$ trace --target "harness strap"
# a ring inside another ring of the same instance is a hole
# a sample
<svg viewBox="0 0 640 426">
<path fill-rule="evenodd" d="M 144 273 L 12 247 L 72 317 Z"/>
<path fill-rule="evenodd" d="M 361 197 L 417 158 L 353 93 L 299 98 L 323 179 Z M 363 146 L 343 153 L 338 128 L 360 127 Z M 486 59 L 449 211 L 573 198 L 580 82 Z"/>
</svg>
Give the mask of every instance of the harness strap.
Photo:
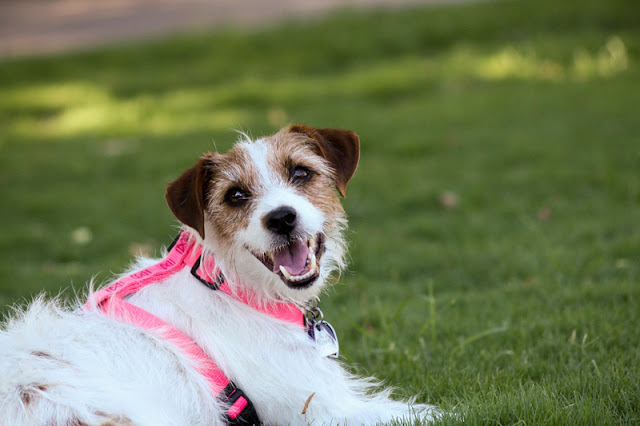
<svg viewBox="0 0 640 426">
<path fill-rule="evenodd" d="M 204 263 L 201 255 L 195 262 L 191 270 L 191 274 L 199 281 L 212 290 L 219 290 L 263 313 L 283 321 L 306 328 L 306 322 L 304 314 L 295 304 L 289 303 L 281 303 L 264 306 L 255 303 L 247 293 L 237 289 L 232 290 L 222 271 L 215 276 L 210 276 L 210 271 L 216 271 L 215 262 L 212 256 L 206 256 Z"/>
<path fill-rule="evenodd" d="M 223 280 L 227 289 L 224 293 L 232 294 L 221 273 L 215 281 L 210 282 L 199 277 L 196 273 L 201 262 L 202 246 L 196 245 L 187 232 L 183 232 L 173 242 L 166 257 L 156 264 L 119 279 L 107 287 L 93 294 L 83 308 L 89 311 L 95 307 L 109 315 L 147 330 L 152 330 L 178 346 L 193 362 L 194 367 L 208 382 L 211 393 L 227 406 L 226 418 L 229 425 L 261 424 L 254 406 L 245 394 L 233 384 L 195 342 L 165 321 L 123 299 L 126 296 L 136 292 L 148 285 L 161 282 L 188 266 L 199 280 L 212 289 L 222 288 Z M 221 283 L 216 284 L 219 278 Z"/>
<path fill-rule="evenodd" d="M 159 333 L 164 339 L 169 341 L 177 346 L 194 361 L 194 368 L 203 376 L 207 378 L 212 394 L 217 395 L 221 394 L 230 382 L 198 345 L 177 329 L 161 319 L 145 310 L 122 299 L 116 298 L 108 298 L 99 306 L 105 313 L 126 322 L 140 327 L 147 330 L 153 330 Z"/>
</svg>

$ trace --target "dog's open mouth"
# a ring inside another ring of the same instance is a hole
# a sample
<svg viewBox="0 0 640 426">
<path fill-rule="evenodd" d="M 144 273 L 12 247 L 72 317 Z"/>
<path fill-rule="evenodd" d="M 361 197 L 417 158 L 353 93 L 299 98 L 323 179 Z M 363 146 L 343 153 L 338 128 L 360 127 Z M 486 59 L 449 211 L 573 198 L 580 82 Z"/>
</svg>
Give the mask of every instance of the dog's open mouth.
<svg viewBox="0 0 640 426">
<path fill-rule="evenodd" d="M 319 234 L 314 237 L 292 240 L 285 245 L 273 250 L 263 253 L 253 253 L 268 269 L 279 276 L 290 288 L 305 288 L 309 286 L 319 277 L 320 259 L 324 250 L 324 243 L 322 234 Z"/>
</svg>

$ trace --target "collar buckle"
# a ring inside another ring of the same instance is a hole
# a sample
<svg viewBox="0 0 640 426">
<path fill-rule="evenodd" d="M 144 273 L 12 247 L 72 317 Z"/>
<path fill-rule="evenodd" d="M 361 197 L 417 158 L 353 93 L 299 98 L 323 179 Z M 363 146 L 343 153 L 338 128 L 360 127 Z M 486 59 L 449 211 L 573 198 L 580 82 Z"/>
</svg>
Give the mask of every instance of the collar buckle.
<svg viewBox="0 0 640 426">
<path fill-rule="evenodd" d="M 196 261 L 191 269 L 191 275 L 195 277 L 199 281 L 206 286 L 212 290 L 218 290 L 224 282 L 225 278 L 221 271 L 213 282 L 211 282 L 198 274 L 198 270 L 201 264 L 202 254 L 201 254 Z"/>
</svg>

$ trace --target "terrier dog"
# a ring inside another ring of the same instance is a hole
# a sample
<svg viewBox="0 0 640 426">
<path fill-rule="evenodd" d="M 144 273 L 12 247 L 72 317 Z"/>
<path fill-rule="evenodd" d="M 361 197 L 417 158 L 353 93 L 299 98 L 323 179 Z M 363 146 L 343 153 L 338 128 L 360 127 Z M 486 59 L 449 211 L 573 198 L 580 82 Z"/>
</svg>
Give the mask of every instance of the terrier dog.
<svg viewBox="0 0 640 426">
<path fill-rule="evenodd" d="M 438 416 L 434 407 L 392 400 L 388 389 L 380 389 L 376 379 L 356 377 L 340 364 L 336 334 L 313 303 L 334 274 L 344 267 L 346 217 L 337 193 L 345 197 L 346 188 L 359 163 L 360 139 L 353 131 L 290 125 L 274 135 L 252 141 L 246 136 L 225 154 L 209 153 L 167 187 L 166 201 L 184 230 L 162 260 L 139 259 L 134 269 L 104 289 L 90 295 L 87 303 L 70 312 L 55 301 L 35 300 L 26 310 L 16 312 L 0 333 L 0 423 L 4 425 L 110 425 L 339 424 L 377 424 L 393 420 L 428 421 Z"/>
</svg>

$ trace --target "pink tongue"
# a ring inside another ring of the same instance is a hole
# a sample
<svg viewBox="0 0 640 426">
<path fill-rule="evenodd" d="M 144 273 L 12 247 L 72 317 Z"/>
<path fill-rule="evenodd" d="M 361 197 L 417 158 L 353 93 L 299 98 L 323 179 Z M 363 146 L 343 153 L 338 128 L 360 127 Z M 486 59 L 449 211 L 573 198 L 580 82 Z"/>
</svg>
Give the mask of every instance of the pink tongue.
<svg viewBox="0 0 640 426">
<path fill-rule="evenodd" d="M 280 266 L 284 266 L 291 275 L 301 275 L 305 268 L 308 255 L 308 248 L 307 243 L 299 240 L 297 240 L 275 252 L 273 257 L 274 271 L 276 273 L 280 272 Z"/>
</svg>

